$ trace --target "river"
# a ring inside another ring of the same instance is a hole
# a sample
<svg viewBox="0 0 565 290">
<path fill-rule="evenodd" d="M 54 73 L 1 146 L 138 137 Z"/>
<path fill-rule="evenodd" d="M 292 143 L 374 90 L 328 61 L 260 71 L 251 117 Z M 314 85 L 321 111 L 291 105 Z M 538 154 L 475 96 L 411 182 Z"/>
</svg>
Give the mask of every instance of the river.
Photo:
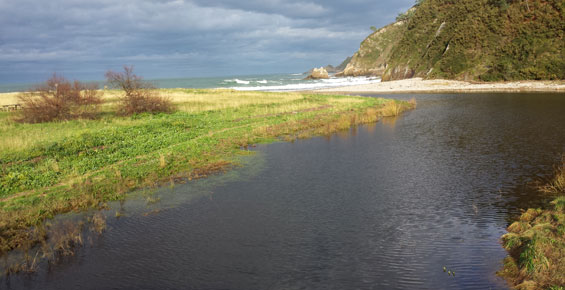
<svg viewBox="0 0 565 290">
<path fill-rule="evenodd" d="M 536 194 L 534 183 L 548 179 L 565 148 L 565 94 L 420 94 L 384 96 L 403 99 L 416 97 L 418 108 L 397 117 L 330 136 L 257 146 L 249 164 L 222 175 L 162 189 L 157 193 L 161 199 L 145 208 L 133 199 L 120 206 L 127 212 L 117 219 L 109 209 L 106 232 L 78 251 L 76 255 L 52 265 L 43 265 L 38 273 L 17 275 L 2 279 L 0 287 L 10 289 L 344 289 L 507 289 L 506 283 L 495 275 L 506 254 L 499 241 L 509 223 L 524 208 L 541 204 L 545 200 Z M 444 267 L 456 276 L 444 272 Z"/>
</svg>

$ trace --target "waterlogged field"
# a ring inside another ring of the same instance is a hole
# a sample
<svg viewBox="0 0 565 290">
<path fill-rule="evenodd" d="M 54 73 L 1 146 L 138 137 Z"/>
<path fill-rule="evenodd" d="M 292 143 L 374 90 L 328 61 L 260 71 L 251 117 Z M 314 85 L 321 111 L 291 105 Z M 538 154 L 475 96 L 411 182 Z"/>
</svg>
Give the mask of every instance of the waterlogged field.
<svg viewBox="0 0 565 290">
<path fill-rule="evenodd" d="M 285 93 L 238 92 L 226 90 L 162 89 L 160 93 L 174 101 L 176 111 L 171 114 L 143 114 L 130 117 L 118 117 L 115 112 L 120 93 L 116 91 L 104 91 L 105 102 L 98 119 L 32 124 L 22 124 L 14 121 L 17 112 L 0 112 L 0 254 L 19 248 L 32 246 L 47 238 L 42 224 L 59 213 L 104 207 L 104 202 L 123 199 L 126 193 L 135 189 L 202 177 L 238 164 L 238 157 L 247 152 L 241 148 L 252 144 L 327 134 L 359 124 L 373 122 L 384 116 L 396 115 L 403 111 L 414 107 L 414 103 L 372 98 Z M 14 98 L 14 95 L 0 95 L 0 99 Z"/>
</svg>

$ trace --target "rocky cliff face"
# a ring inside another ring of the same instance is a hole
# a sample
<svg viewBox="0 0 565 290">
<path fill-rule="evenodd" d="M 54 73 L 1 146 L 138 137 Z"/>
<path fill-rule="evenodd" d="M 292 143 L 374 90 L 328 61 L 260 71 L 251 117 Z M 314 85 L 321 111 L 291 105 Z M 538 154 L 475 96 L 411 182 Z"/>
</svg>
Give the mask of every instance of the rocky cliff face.
<svg viewBox="0 0 565 290">
<path fill-rule="evenodd" d="M 390 58 L 393 48 L 397 45 L 406 29 L 406 24 L 404 21 L 400 21 L 384 27 L 378 30 L 365 39 L 361 44 L 359 51 L 355 53 L 343 72 L 343 76 L 382 76 L 388 65 L 387 63 Z"/>
<path fill-rule="evenodd" d="M 391 80 L 415 77 L 489 81 L 531 79 L 565 79 L 565 0 L 423 0 L 395 23 L 380 29 L 365 39 L 344 72 L 346 76 L 370 75 L 381 76 L 383 80 Z"/>
</svg>

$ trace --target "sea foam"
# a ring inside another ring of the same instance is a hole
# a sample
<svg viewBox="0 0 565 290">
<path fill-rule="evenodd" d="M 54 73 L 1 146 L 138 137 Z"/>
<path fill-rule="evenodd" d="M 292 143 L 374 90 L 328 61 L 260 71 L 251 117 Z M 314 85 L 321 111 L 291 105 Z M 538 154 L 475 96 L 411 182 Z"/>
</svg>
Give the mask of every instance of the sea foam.
<svg viewBox="0 0 565 290">
<path fill-rule="evenodd" d="M 281 85 L 261 86 L 233 87 L 230 88 L 243 91 L 288 91 L 311 90 L 327 88 L 346 86 L 355 85 L 360 85 L 373 83 L 377 83 L 381 81 L 381 79 L 373 77 L 348 77 L 346 78 L 335 78 L 316 80 L 305 81 L 298 83 L 294 83 Z"/>
</svg>

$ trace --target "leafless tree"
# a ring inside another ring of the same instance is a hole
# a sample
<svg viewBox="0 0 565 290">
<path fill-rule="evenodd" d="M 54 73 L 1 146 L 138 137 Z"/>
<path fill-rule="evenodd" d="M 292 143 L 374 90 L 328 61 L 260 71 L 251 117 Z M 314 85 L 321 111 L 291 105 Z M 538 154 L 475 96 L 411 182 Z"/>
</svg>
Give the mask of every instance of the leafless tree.
<svg viewBox="0 0 565 290">
<path fill-rule="evenodd" d="M 158 92 L 154 86 L 133 73 L 133 66 L 124 66 L 124 72 L 119 72 L 109 71 L 105 74 L 108 84 L 113 87 L 123 90 L 125 92 L 125 96 L 121 99 L 121 104 L 119 109 L 119 113 L 125 115 L 129 115 L 146 112 L 150 113 L 171 112 L 173 111 L 173 107 L 172 103 L 169 99 L 159 96 Z"/>
<path fill-rule="evenodd" d="M 94 118 L 97 113 L 98 105 L 102 103 L 101 95 L 96 84 L 84 84 L 77 81 L 71 82 L 59 75 L 55 74 L 44 83 L 32 89 L 17 96 L 22 105 L 22 111 L 21 118 L 17 121 L 29 123 L 35 123 L 82 118 Z"/>
</svg>

